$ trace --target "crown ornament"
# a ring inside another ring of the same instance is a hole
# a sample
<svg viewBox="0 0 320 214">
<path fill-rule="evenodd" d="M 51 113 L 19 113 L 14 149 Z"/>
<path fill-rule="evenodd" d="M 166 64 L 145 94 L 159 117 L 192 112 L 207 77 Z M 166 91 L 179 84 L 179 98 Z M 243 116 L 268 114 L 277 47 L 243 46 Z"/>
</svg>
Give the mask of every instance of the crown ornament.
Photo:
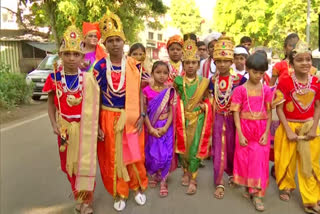
<svg viewBox="0 0 320 214">
<path fill-rule="evenodd" d="M 183 46 L 183 54 L 182 61 L 188 61 L 186 60 L 195 61 L 200 61 L 200 58 L 197 53 L 198 51 L 197 45 L 196 45 L 195 41 L 189 38 L 190 39 L 185 40 Z"/>
<path fill-rule="evenodd" d="M 113 13 L 108 9 L 107 10 L 107 11 L 100 21 L 99 23 L 99 27 L 101 32 L 101 36 L 103 43 L 108 37 L 115 36 L 119 36 L 122 40 L 126 41 L 125 36 L 123 30 L 122 23 L 120 19 L 117 15 Z"/>
<path fill-rule="evenodd" d="M 62 38 L 60 47 L 59 52 L 62 52 L 71 51 L 83 53 L 83 46 L 84 48 L 83 39 L 82 33 L 79 28 L 76 27 L 74 18 L 71 18 L 71 24 L 66 30 L 63 35 L 63 38 Z"/>
<path fill-rule="evenodd" d="M 300 40 L 299 39 L 298 43 L 297 43 L 292 51 L 293 55 L 293 59 L 294 58 L 298 55 L 296 54 L 306 53 L 310 53 L 311 55 L 311 52 L 308 46 L 308 44 Z"/>
<path fill-rule="evenodd" d="M 223 37 L 220 37 L 216 43 L 215 42 L 214 49 L 213 58 L 216 60 L 233 60 L 234 56 L 234 43 L 232 40 L 232 38 L 225 36 L 221 36 Z"/>
</svg>

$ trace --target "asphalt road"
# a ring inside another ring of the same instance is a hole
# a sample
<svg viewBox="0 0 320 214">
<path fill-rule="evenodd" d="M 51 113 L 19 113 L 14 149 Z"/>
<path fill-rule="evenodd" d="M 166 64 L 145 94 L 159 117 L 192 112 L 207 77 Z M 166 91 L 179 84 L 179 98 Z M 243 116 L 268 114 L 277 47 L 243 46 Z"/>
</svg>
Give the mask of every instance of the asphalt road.
<svg viewBox="0 0 320 214">
<path fill-rule="evenodd" d="M 0 151 L 1 159 L 1 214 L 73 214 L 74 201 L 70 199 L 71 189 L 66 177 L 60 170 L 57 144 L 56 139 L 52 132 L 46 112 L 37 112 L 32 118 L 1 126 L 1 133 Z M 185 194 L 186 189 L 180 185 L 181 168 L 177 170 L 169 177 L 169 196 L 166 198 L 159 198 L 159 188 L 146 190 L 147 202 L 145 206 L 137 206 L 132 196 L 128 200 L 126 209 L 121 213 L 128 214 L 186 214 L 209 213 L 222 213 L 226 214 L 243 213 L 249 214 L 258 213 L 254 209 L 252 204 L 246 199 L 242 197 L 242 188 L 227 188 L 224 200 L 218 200 L 213 197 L 213 173 L 211 161 L 206 161 L 206 167 L 200 170 L 198 182 L 198 193 L 192 197 Z M 279 198 L 275 182 L 271 177 L 270 184 L 265 199 L 265 214 L 287 214 L 304 213 L 302 207 L 299 192 L 295 191 L 290 202 L 282 202 Z M 117 212 L 113 210 L 113 201 L 111 197 L 104 188 L 98 173 L 95 195 L 94 208 L 96 214 L 112 214 Z"/>
</svg>

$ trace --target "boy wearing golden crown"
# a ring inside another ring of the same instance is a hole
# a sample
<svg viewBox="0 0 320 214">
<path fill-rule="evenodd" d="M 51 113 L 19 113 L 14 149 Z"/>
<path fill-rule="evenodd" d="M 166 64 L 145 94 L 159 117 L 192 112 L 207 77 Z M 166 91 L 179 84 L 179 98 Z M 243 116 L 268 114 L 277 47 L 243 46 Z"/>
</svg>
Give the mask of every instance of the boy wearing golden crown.
<svg viewBox="0 0 320 214">
<path fill-rule="evenodd" d="M 280 125 L 276 131 L 274 143 L 275 163 L 275 169 L 276 179 L 280 192 L 280 199 L 286 201 L 290 201 L 291 192 L 296 188 L 295 179 L 296 169 L 298 164 L 298 179 L 300 192 L 305 211 L 308 213 L 320 213 L 320 167 L 319 163 L 320 159 L 320 130 L 318 126 L 320 115 L 320 85 L 317 77 L 311 75 L 310 72 L 312 65 L 312 56 L 307 44 L 303 42 L 299 41 L 289 55 L 289 60 L 294 72 L 288 76 L 280 79 L 273 104 L 276 106 L 277 113 L 280 121 Z"/>
<path fill-rule="evenodd" d="M 244 83 L 247 80 L 239 74 L 231 75 L 232 71 L 231 65 L 233 64 L 234 50 L 234 44 L 229 37 L 221 36 L 215 44 L 213 56 L 217 70 L 215 75 L 210 79 L 209 91 L 213 94 L 214 102 L 213 100 L 214 110 L 214 118 L 212 141 L 212 152 L 214 168 L 214 182 L 216 189 L 214 194 L 217 199 L 222 199 L 224 196 L 224 188 L 223 175 L 225 171 L 229 176 L 229 183 L 232 184 L 233 165 L 233 161 L 235 145 L 235 126 L 232 113 L 230 109 L 232 91 L 237 86 Z"/>
<path fill-rule="evenodd" d="M 206 95 L 209 83 L 209 80 L 200 76 L 197 76 L 197 71 L 199 68 L 200 58 L 197 54 L 197 47 L 195 41 L 188 38 L 184 43 L 183 48 L 183 67 L 185 74 L 184 76 L 177 76 L 174 81 L 174 86 L 178 94 L 177 104 L 176 125 L 176 153 L 180 154 L 180 159 L 183 167 L 184 173 L 181 181 L 183 186 L 188 186 L 186 193 L 191 195 L 196 193 L 197 189 L 197 184 L 196 180 L 200 163 L 200 160 L 208 157 L 212 123 L 212 111 L 210 102 Z"/>
<path fill-rule="evenodd" d="M 48 113 L 54 133 L 58 136 L 59 151 L 62 171 L 66 173 L 71 185 L 75 200 L 82 202 L 75 208 L 82 213 L 93 213 L 92 205 L 96 171 L 96 152 L 98 129 L 99 91 L 98 85 L 92 73 L 83 73 L 79 68 L 84 56 L 82 48 L 82 39 L 81 32 L 73 24 L 66 29 L 63 37 L 59 52 L 59 56 L 62 60 L 63 66 L 49 75 L 44 86 L 43 91 L 48 93 Z M 56 111 L 58 116 L 56 117 Z"/>
<path fill-rule="evenodd" d="M 129 189 L 135 190 L 135 200 L 138 205 L 144 205 L 146 201 L 146 195 L 142 192 L 147 188 L 148 180 L 144 163 L 144 144 L 143 125 L 145 114 L 141 107 L 140 90 L 141 76 L 138 62 L 133 58 L 125 56 L 123 50 L 125 39 L 124 33 L 122 29 L 122 24 L 118 16 L 108 11 L 101 20 L 99 24 L 102 36 L 102 40 L 109 53 L 107 57 L 98 61 L 94 67 L 94 71 L 101 90 L 100 130 L 103 134 L 98 145 L 98 157 L 102 179 L 105 187 L 110 194 L 114 197 L 114 210 L 121 211 L 126 207 L 126 200 L 129 195 Z"/>
</svg>

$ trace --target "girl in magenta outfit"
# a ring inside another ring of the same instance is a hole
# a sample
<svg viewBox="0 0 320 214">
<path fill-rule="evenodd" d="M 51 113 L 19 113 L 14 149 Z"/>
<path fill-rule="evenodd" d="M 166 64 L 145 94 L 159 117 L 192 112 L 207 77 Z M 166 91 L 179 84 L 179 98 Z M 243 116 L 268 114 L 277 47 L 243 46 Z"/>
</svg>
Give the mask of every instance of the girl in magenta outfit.
<svg viewBox="0 0 320 214">
<path fill-rule="evenodd" d="M 168 80 L 169 72 L 168 65 L 161 61 L 154 63 L 151 73 L 154 79 L 154 86 L 146 86 L 143 90 L 145 106 L 147 114 L 145 122 L 147 127 L 147 132 L 145 148 L 145 163 L 148 174 L 151 176 L 150 183 L 150 187 L 155 187 L 160 180 L 160 196 L 165 198 L 168 194 L 168 189 L 166 181 L 169 173 L 173 156 L 174 129 L 172 123 L 173 114 L 172 103 L 174 95 L 174 89 L 171 87 L 168 89 L 164 83 Z"/>
<path fill-rule="evenodd" d="M 236 88 L 232 96 L 231 111 L 233 111 L 234 119 L 236 127 L 236 144 L 235 149 L 233 174 L 235 183 L 246 187 L 247 192 L 243 195 L 246 197 L 251 197 L 256 210 L 260 211 L 264 211 L 264 205 L 261 198 L 264 197 L 268 184 L 269 176 L 268 172 L 269 166 L 270 136 L 269 132 L 271 123 L 271 111 L 272 93 L 270 88 L 260 82 L 264 75 L 264 74 L 268 67 L 267 61 L 263 55 L 257 53 L 250 56 L 246 62 L 246 66 L 250 76 L 248 81 L 243 85 Z"/>
</svg>

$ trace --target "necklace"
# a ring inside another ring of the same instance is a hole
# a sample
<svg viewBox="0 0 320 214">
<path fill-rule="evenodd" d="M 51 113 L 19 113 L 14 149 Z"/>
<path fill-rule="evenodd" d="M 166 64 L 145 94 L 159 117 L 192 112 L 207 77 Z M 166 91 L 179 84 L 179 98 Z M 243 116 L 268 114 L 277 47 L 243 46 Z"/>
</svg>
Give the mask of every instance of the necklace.
<svg viewBox="0 0 320 214">
<path fill-rule="evenodd" d="M 63 68 L 61 71 L 61 79 L 63 91 L 66 93 L 66 92 L 70 92 L 74 93 L 78 91 L 78 90 L 82 91 L 83 79 L 83 74 L 80 69 L 78 69 L 78 73 L 76 78 L 72 84 L 70 88 L 68 86 L 66 82 L 65 72 Z M 77 87 L 73 89 L 73 87 L 77 81 L 78 79 L 79 83 Z"/>
<path fill-rule="evenodd" d="M 214 89 L 214 95 L 216 103 L 217 104 L 219 109 L 225 109 L 229 103 L 231 97 L 232 87 L 234 79 L 234 76 L 232 75 L 229 76 L 228 87 L 225 93 L 224 93 L 220 91 L 219 82 L 219 76 L 218 74 L 215 78 Z"/>
<path fill-rule="evenodd" d="M 125 80 L 125 74 L 126 60 L 124 54 L 121 61 L 121 75 L 119 84 L 117 89 L 114 88 L 113 80 L 112 79 L 111 75 L 112 71 L 114 72 L 118 72 L 113 69 L 112 63 L 109 56 L 106 58 L 107 70 L 106 74 L 109 85 L 113 92 L 118 93 L 123 87 Z"/>
<path fill-rule="evenodd" d="M 155 91 L 159 92 L 166 88 L 166 86 L 165 85 L 161 86 L 158 86 L 154 85 L 150 88 L 153 89 Z"/>
<path fill-rule="evenodd" d="M 251 114 L 253 118 L 257 118 L 261 115 L 263 111 L 264 101 L 265 97 L 264 99 L 264 92 L 262 83 L 260 81 L 262 93 L 262 101 L 260 111 L 258 113 L 254 113 L 251 108 L 249 100 L 249 95 L 248 91 L 247 82 L 245 86 L 247 94 L 247 98 L 248 106 L 250 113 Z"/>
<path fill-rule="evenodd" d="M 187 80 L 187 79 L 185 75 L 183 77 L 183 89 L 184 95 L 187 100 L 191 100 L 194 99 L 195 95 L 195 93 L 191 96 L 193 97 L 188 98 L 186 91 L 186 85 L 185 87 Z M 199 80 L 198 76 L 196 76 L 196 77 L 192 83 L 186 84 L 189 86 L 196 84 L 198 84 Z"/>
<path fill-rule="evenodd" d="M 306 85 L 304 85 L 300 83 L 299 82 L 295 75 L 295 74 L 294 72 L 291 76 L 293 81 L 293 83 L 295 90 L 298 94 L 303 95 L 307 93 L 308 93 L 309 89 L 310 89 L 312 80 L 312 76 L 310 75 L 308 75 L 308 81 Z"/>
</svg>

